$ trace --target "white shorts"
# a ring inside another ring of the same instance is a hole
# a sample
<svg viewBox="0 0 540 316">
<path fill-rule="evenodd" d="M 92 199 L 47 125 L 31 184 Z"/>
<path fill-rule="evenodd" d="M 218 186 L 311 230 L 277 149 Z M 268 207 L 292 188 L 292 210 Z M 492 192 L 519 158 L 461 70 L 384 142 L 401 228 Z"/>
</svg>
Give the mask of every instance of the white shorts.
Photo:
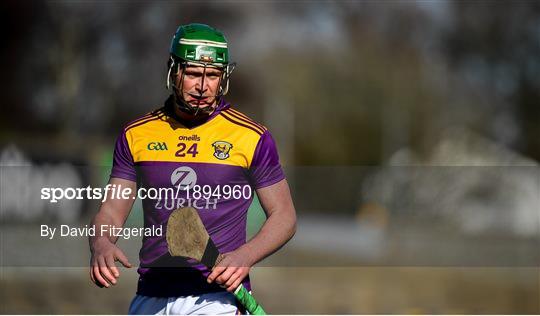
<svg viewBox="0 0 540 316">
<path fill-rule="evenodd" d="M 147 314 L 164 315 L 175 315 L 179 314 L 184 315 L 194 314 L 199 315 L 235 315 L 239 312 L 236 304 L 236 300 L 233 294 L 225 291 L 222 292 L 210 293 L 197 296 L 170 297 L 153 297 L 138 295 L 132 300 L 128 314 L 135 315 Z"/>
</svg>

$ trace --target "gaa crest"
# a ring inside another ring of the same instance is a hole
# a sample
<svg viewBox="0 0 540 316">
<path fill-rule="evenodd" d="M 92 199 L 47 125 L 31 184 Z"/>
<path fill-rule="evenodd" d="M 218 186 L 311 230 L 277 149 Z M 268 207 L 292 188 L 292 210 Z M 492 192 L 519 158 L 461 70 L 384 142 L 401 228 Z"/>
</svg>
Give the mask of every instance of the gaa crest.
<svg viewBox="0 0 540 316">
<path fill-rule="evenodd" d="M 224 141 L 217 141 L 212 144 L 212 145 L 214 149 L 214 153 L 213 155 L 218 159 L 223 160 L 229 158 L 229 153 L 233 146 L 229 143 Z"/>
</svg>

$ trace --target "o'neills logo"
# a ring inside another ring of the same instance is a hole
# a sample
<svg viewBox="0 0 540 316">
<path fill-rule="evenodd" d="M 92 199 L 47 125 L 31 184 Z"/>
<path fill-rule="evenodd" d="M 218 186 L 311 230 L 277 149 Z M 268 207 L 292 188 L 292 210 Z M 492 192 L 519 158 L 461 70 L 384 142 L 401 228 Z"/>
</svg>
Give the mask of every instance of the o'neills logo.
<svg viewBox="0 0 540 316">
<path fill-rule="evenodd" d="M 228 158 L 229 157 L 229 153 L 233 146 L 229 143 L 225 141 L 217 141 L 212 144 L 214 148 L 214 156 L 218 159 L 223 160 Z"/>
<path fill-rule="evenodd" d="M 182 136 L 184 135 L 179 136 L 179 140 L 186 141 L 199 141 L 202 139 L 196 134 L 195 134 L 191 136 Z"/>
</svg>

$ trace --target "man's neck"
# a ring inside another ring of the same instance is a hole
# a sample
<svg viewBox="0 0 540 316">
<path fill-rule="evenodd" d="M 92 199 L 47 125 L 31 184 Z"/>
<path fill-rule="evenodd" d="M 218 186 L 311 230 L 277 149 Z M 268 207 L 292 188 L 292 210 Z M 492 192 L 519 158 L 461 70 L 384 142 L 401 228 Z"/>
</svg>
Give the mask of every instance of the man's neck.
<svg viewBox="0 0 540 316">
<path fill-rule="evenodd" d="M 212 114 L 215 110 L 215 106 L 213 109 L 210 113 L 205 113 L 202 115 L 193 115 L 180 110 L 178 106 L 175 106 L 174 109 L 176 115 L 183 120 L 188 121 L 199 121 L 204 120 L 208 117 L 212 115 Z"/>
<path fill-rule="evenodd" d="M 216 114 L 220 103 L 215 103 L 212 107 L 212 111 L 209 113 L 204 113 L 204 115 L 202 111 L 199 111 L 198 115 L 194 115 L 181 110 L 174 100 L 174 97 L 171 95 L 167 102 L 169 102 L 169 111 L 172 111 L 172 115 L 181 123 L 186 126 L 190 128 L 203 124 Z"/>
</svg>

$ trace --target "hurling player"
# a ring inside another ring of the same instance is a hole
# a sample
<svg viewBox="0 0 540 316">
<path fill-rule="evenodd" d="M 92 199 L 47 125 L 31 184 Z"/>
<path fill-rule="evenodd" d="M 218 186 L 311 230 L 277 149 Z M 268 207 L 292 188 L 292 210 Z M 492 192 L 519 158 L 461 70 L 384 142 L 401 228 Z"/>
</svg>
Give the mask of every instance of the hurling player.
<svg viewBox="0 0 540 316">
<path fill-rule="evenodd" d="M 169 215 L 178 207 L 195 206 L 213 242 L 226 257 L 211 271 L 200 264 L 169 255 L 165 235 L 144 236 L 140 255 L 139 280 L 136 294 L 129 309 L 129 314 L 235 314 L 239 312 L 232 291 L 242 283 L 250 291 L 249 271 L 252 266 L 278 249 L 292 237 L 296 228 L 296 217 L 287 182 L 279 162 L 275 142 L 266 127 L 242 114 L 224 99 L 234 65 L 230 60 L 227 40 L 220 31 L 203 24 L 191 24 L 178 27 L 171 44 L 168 64 L 167 87 L 171 87 L 172 93 L 161 107 L 126 125 L 116 141 L 110 183 L 123 188 L 130 188 L 133 193 L 128 199 L 110 198 L 103 202 L 92 223 L 97 227 L 103 225 L 122 226 L 130 213 L 137 189 L 172 188 L 175 194 L 143 199 L 144 228 L 166 228 Z M 90 239 L 91 258 L 90 277 L 97 284 L 108 288 L 118 282 L 120 273 L 114 262 L 119 260 L 125 267 L 132 267 L 122 250 L 117 247 L 115 236 L 98 234 Z M 255 192 L 268 217 L 257 235 L 246 242 L 246 217 Z"/>
</svg>

